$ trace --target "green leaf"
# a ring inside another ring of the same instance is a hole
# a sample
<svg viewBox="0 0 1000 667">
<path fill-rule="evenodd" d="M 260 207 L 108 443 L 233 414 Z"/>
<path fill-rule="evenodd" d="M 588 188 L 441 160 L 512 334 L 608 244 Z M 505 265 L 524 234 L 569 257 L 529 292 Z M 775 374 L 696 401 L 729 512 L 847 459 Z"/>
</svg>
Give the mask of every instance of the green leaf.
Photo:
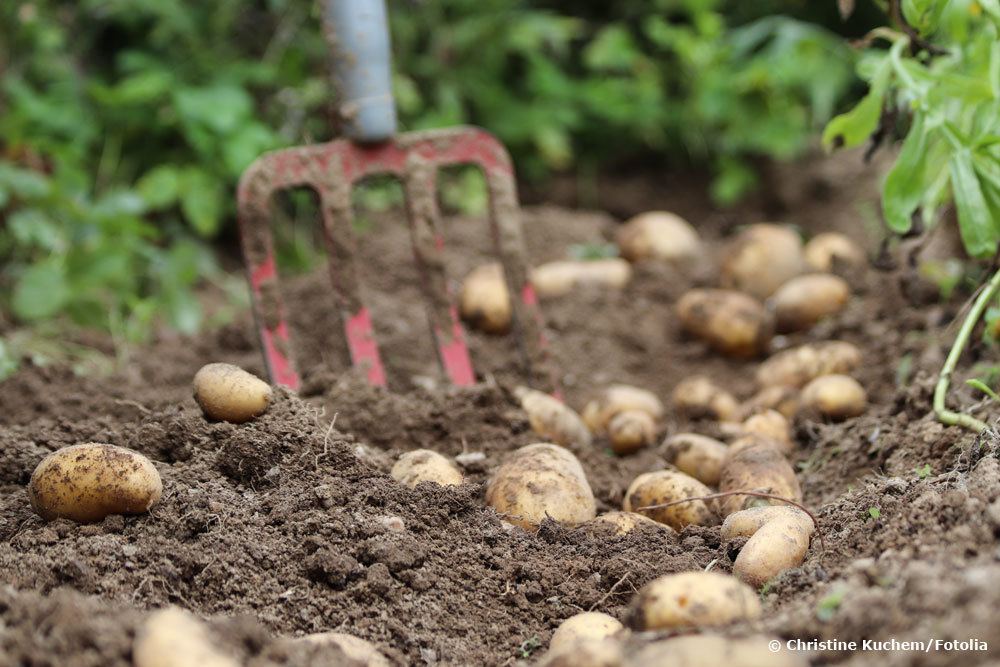
<svg viewBox="0 0 1000 667">
<path fill-rule="evenodd" d="M 985 394 L 994 400 L 1000 401 L 1000 396 L 980 379 L 976 378 L 966 380 L 966 384 L 976 389 Z"/>
<path fill-rule="evenodd" d="M 627 27 L 619 23 L 612 23 L 602 28 L 584 50 L 584 61 L 588 68 L 595 70 L 625 70 L 630 69 L 641 55 L 630 32 Z"/>
<path fill-rule="evenodd" d="M 973 163 L 971 152 L 965 148 L 953 153 L 949 163 L 950 175 L 958 216 L 960 233 L 967 252 L 974 257 L 987 257 L 995 253 L 1000 236 L 1000 232 L 992 218 L 977 175 Z"/>
<path fill-rule="evenodd" d="M 868 93 L 853 109 L 834 118 L 828 123 L 823 133 L 822 141 L 825 148 L 850 147 L 860 145 L 876 130 L 881 116 L 885 95 L 891 76 L 891 66 L 888 60 L 882 62 L 876 71 Z"/>
<path fill-rule="evenodd" d="M 142 176 L 136 184 L 136 190 L 151 209 L 163 209 L 172 205 L 178 200 L 181 178 L 180 170 L 172 165 L 162 165 L 154 168 Z"/>
<path fill-rule="evenodd" d="M 182 172 L 179 187 L 179 193 L 182 213 L 195 231 L 203 237 L 211 237 L 220 229 L 223 206 L 223 190 L 220 184 L 211 174 L 197 167 L 189 167 Z"/>
<path fill-rule="evenodd" d="M 219 134 L 228 134 L 237 128 L 244 119 L 251 116 L 253 105 L 252 98 L 242 87 L 226 83 L 219 83 L 207 87 L 182 89 L 175 94 L 175 103 L 178 113 L 186 124 L 203 126 Z"/>
<path fill-rule="evenodd" d="M 877 507 L 871 507 L 868 511 L 869 516 L 874 520 L 878 520 L 881 516 L 881 510 Z"/>
<path fill-rule="evenodd" d="M 61 310 L 71 299 L 71 290 L 61 265 L 51 260 L 32 265 L 21 275 L 15 286 L 11 306 L 15 315 L 23 320 L 36 320 L 52 316 Z"/>
<path fill-rule="evenodd" d="M 887 175 L 883 189 L 883 210 L 887 225 L 893 231 L 899 234 L 905 233 L 911 229 L 913 214 L 922 201 L 925 189 L 924 178 L 928 139 L 928 132 L 925 128 L 924 114 L 917 113 L 901 150 L 893 167 Z"/>
</svg>

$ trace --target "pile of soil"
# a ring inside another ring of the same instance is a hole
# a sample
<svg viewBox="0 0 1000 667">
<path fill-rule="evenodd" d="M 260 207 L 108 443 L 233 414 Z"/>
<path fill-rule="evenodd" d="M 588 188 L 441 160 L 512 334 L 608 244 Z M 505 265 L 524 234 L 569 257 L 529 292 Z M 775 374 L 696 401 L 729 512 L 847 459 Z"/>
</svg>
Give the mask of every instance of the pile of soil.
<svg viewBox="0 0 1000 667">
<path fill-rule="evenodd" d="M 190 379 L 203 363 L 225 360 L 263 374 L 249 315 L 194 340 L 165 336 L 113 377 L 80 377 L 67 368 L 27 365 L 0 388 L 0 665 L 131 665 L 131 641 L 148 610 L 173 603 L 210 619 L 218 640 L 253 666 L 317 664 L 278 639 L 334 629 L 369 639 L 398 664 L 501 665 L 537 657 L 562 618 L 593 608 L 624 619 L 634 591 L 662 574 L 706 568 L 728 572 L 733 558 L 714 527 L 689 527 L 678 533 L 643 526 L 623 538 L 546 523 L 533 535 L 505 524 L 483 502 L 484 479 L 506 454 L 537 439 L 510 393 L 519 379 L 512 341 L 473 335 L 471 345 L 481 384 L 461 390 L 442 383 L 431 344 L 405 221 L 398 214 L 379 217 L 361 242 L 365 282 L 390 380 L 390 390 L 372 388 L 346 366 L 325 269 L 283 281 L 304 383 L 300 397 L 281 390 L 267 414 L 244 425 L 206 422 L 190 395 Z M 764 620 L 729 631 L 764 631 L 786 639 L 990 639 L 1000 636 L 1000 620 L 992 611 L 1000 601 L 1000 445 L 991 431 L 978 438 L 930 418 L 932 380 L 962 301 L 913 300 L 913 276 L 900 271 L 851 276 L 856 295 L 847 309 L 809 332 L 776 339 L 776 348 L 833 337 L 854 342 L 866 356 L 858 375 L 872 402 L 865 416 L 837 424 L 798 418 L 796 462 L 807 504 L 816 512 L 821 530 L 802 566 L 781 575 L 763 589 Z M 694 374 L 708 375 L 744 399 L 753 393 L 756 363 L 722 359 L 680 333 L 671 305 L 688 287 L 713 282 L 712 263 L 688 275 L 655 265 L 638 265 L 633 282 L 622 293 L 588 290 L 544 304 L 551 342 L 568 403 L 576 407 L 609 382 L 624 382 L 651 389 L 667 401 L 675 384 Z M 38 461 L 55 449 L 85 441 L 107 442 L 141 451 L 155 461 L 164 481 L 164 500 L 147 516 L 109 518 L 95 526 L 42 520 L 30 510 L 24 486 Z M 866 239 L 859 212 L 874 201 L 878 167 L 861 168 L 856 155 L 790 173 L 780 193 L 721 215 L 686 192 L 676 208 L 694 222 L 714 249 L 739 225 L 759 221 L 778 207 L 807 234 L 836 229 Z M 525 210 L 525 231 L 532 263 L 563 257 L 573 244 L 592 245 L 611 239 L 618 220 L 609 215 L 548 206 Z M 602 511 L 619 508 L 625 488 L 637 474 L 666 466 L 657 447 L 619 458 L 600 443 L 577 450 Z M 403 488 L 386 474 L 398 454 L 421 447 L 463 458 L 468 483 L 455 488 Z M 490 236 L 484 219 L 448 218 L 449 273 L 457 277 L 489 258 Z M 829 652 L 814 655 L 816 664 L 952 664 L 956 653 Z M 692 429 L 711 435 L 715 426 L 669 415 L 665 434 Z M 963 360 L 964 372 L 995 351 L 977 341 Z M 969 665 L 999 657 L 1000 645 L 959 657 Z M 998 408 L 981 404 L 977 415 L 993 420 Z M 969 390 L 957 389 L 952 401 L 973 403 Z M 671 201 L 635 201 L 635 210 Z"/>
</svg>

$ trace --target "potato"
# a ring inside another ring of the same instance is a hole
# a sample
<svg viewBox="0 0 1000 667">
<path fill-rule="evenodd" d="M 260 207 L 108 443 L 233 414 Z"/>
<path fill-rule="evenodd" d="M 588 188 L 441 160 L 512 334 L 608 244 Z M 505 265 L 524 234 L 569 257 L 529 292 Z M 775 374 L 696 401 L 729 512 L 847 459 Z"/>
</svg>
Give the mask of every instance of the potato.
<svg viewBox="0 0 1000 667">
<path fill-rule="evenodd" d="M 614 639 L 602 639 L 600 640 L 581 640 L 548 651 L 537 664 L 537 667 L 622 667 L 622 647 L 620 642 Z"/>
<path fill-rule="evenodd" d="M 580 287 L 596 287 L 622 289 L 631 279 L 632 269 L 628 262 L 619 258 L 609 258 L 593 260 L 566 260 L 556 261 L 541 265 L 531 271 L 531 280 L 540 298 L 553 298 L 566 295 Z"/>
<path fill-rule="evenodd" d="M 863 387 L 854 379 L 845 375 L 833 374 L 819 377 L 808 384 L 802 391 L 802 408 L 815 411 L 827 418 L 838 420 L 859 416 L 864 413 L 867 406 L 867 396 Z"/>
<path fill-rule="evenodd" d="M 135 451 L 103 443 L 84 443 L 63 448 L 46 456 L 33 471 L 28 487 L 29 499 L 34 510 L 46 521 L 58 518 L 64 518 L 83 523 L 100 521 L 112 514 L 143 514 L 159 502 L 162 494 L 162 482 L 159 474 L 149 459 Z"/>
<path fill-rule="evenodd" d="M 731 442 L 727 451 L 726 461 L 743 451 L 755 447 L 765 447 L 773 449 L 786 458 L 790 456 L 794 451 L 790 445 L 758 434 L 745 434 L 737 438 Z"/>
<path fill-rule="evenodd" d="M 794 470 L 788 461 L 777 448 L 764 442 L 744 448 L 735 443 L 731 446 L 731 452 L 723 465 L 719 486 L 720 491 L 725 492 L 749 490 L 778 496 L 793 501 L 800 502 L 802 498 L 800 486 Z M 745 495 L 732 495 L 721 499 L 719 503 L 720 512 L 723 517 L 752 506 L 771 504 L 783 504 L 779 500 L 771 500 Z M 746 436 L 750 438 L 759 438 L 759 436 Z"/>
<path fill-rule="evenodd" d="M 767 410 L 751 416 L 744 421 L 741 426 L 742 433 L 748 435 L 759 435 L 780 445 L 780 449 L 785 456 L 789 456 L 796 450 L 790 422 L 782 414 L 774 410 Z"/>
<path fill-rule="evenodd" d="M 745 403 L 742 409 L 742 414 L 751 415 L 762 411 L 773 410 L 790 420 L 798 411 L 800 394 L 796 387 L 781 385 L 775 385 L 763 388 Z"/>
<path fill-rule="evenodd" d="M 240 663 L 237 659 L 228 655 L 212 641 L 206 625 L 191 614 L 176 607 L 168 607 L 150 614 L 139 630 L 133 645 L 132 656 L 134 667 L 239 667 Z"/>
<path fill-rule="evenodd" d="M 745 358 L 756 356 L 767 348 L 773 332 L 773 319 L 760 302 L 749 296 L 738 292 L 714 289 L 691 289 L 677 301 L 676 312 L 684 330 L 706 342 L 710 347 L 727 356 Z"/>
<path fill-rule="evenodd" d="M 599 612 L 582 612 L 568 618 L 562 622 L 552 635 L 549 645 L 549 650 L 555 650 L 582 640 L 600 640 L 609 638 L 623 631 L 624 627 L 618 620 L 607 614 Z"/>
<path fill-rule="evenodd" d="M 761 364 L 756 373 L 757 383 L 763 387 L 781 386 L 802 387 L 814 379 L 823 375 L 848 373 L 860 366 L 862 359 L 860 350 L 850 343 L 839 341 L 827 341 L 800 346 L 775 354 Z"/>
<path fill-rule="evenodd" d="M 627 657 L 621 667 L 808 667 L 807 652 L 796 652 L 782 648 L 777 652 L 771 650 L 770 643 L 778 640 L 761 636 L 731 638 L 713 634 L 699 634 L 675 637 L 645 645 Z"/>
<path fill-rule="evenodd" d="M 726 444 L 712 438 L 692 433 L 681 433 L 670 437 L 665 440 L 662 447 L 662 454 L 667 462 L 675 466 L 682 472 L 709 486 L 716 486 L 719 482 L 722 466 L 728 450 Z"/>
<path fill-rule="evenodd" d="M 423 482 L 431 482 L 442 486 L 461 485 L 463 481 L 463 475 L 449 459 L 438 453 L 427 449 L 419 449 L 402 454 L 391 470 L 391 476 L 400 483 L 412 488 Z"/>
<path fill-rule="evenodd" d="M 739 416 L 739 403 L 730 393 L 721 388 L 708 378 L 700 375 L 687 378 L 677 384 L 672 394 L 672 401 L 677 412 L 690 418 L 707 418 L 723 421 L 736 421 Z"/>
<path fill-rule="evenodd" d="M 739 621 L 753 620 L 761 616 L 761 606 L 755 591 L 732 576 L 715 572 L 698 571 L 666 575 L 651 581 L 641 589 L 631 604 L 629 626 L 638 630 L 657 630 L 699 628 L 727 625 Z"/>
<path fill-rule="evenodd" d="M 296 640 L 313 644 L 335 646 L 350 660 L 352 665 L 359 664 L 365 667 L 390 667 L 391 663 L 379 650 L 373 643 L 349 634 L 331 631 L 304 635 Z"/>
<path fill-rule="evenodd" d="M 863 266 L 866 262 L 866 256 L 863 250 L 848 237 L 838 233 L 828 232 L 816 235 L 805 245 L 804 252 L 805 262 L 811 270 L 821 272 L 829 272 L 841 269 L 856 269 Z"/>
<path fill-rule="evenodd" d="M 490 263 L 476 268 L 467 275 L 462 284 L 459 299 L 460 315 L 471 328 L 491 334 L 505 334 L 510 331 L 512 320 L 512 307 L 502 266 L 498 263 Z"/>
<path fill-rule="evenodd" d="M 613 530 L 617 536 L 625 535 L 639 526 L 648 526 L 673 532 L 669 526 L 657 522 L 639 513 L 622 511 L 612 511 L 599 515 L 586 523 L 583 527 L 592 531 Z"/>
<path fill-rule="evenodd" d="M 626 492 L 623 503 L 623 510 L 641 513 L 676 530 L 680 530 L 687 525 L 712 525 L 717 522 L 715 514 L 704 500 L 696 500 L 664 508 L 648 510 L 640 510 L 640 508 L 690 498 L 712 494 L 711 490 L 696 479 L 680 472 L 664 470 L 641 474 L 632 483 Z"/>
<path fill-rule="evenodd" d="M 814 528 L 814 523 L 807 513 L 793 506 L 777 506 L 755 507 L 733 513 L 726 518 L 722 526 L 721 535 L 724 540 L 729 541 L 739 537 L 749 538 L 740 551 L 734 563 L 733 575 L 754 588 L 759 588 L 785 570 L 800 566 L 805 558 Z"/>
<path fill-rule="evenodd" d="M 725 252 L 720 275 L 721 287 L 742 291 L 760 300 L 766 299 L 785 283 L 802 273 L 805 267 L 801 240 L 798 234 L 789 228 L 773 224 L 756 224 L 747 228 L 737 235 Z"/>
<path fill-rule="evenodd" d="M 655 420 L 662 419 L 664 412 L 664 406 L 656 395 L 646 390 L 628 385 L 616 384 L 608 387 L 596 398 L 587 403 L 581 415 L 588 428 L 595 434 L 604 434 L 610 421 L 615 415 L 628 410 L 637 410 L 645 412 Z"/>
<path fill-rule="evenodd" d="M 608 437 L 613 451 L 620 455 L 632 453 L 653 443 L 656 436 L 656 425 L 653 419 L 648 413 L 638 410 L 629 410 L 617 414 L 613 417 L 608 426 Z"/>
<path fill-rule="evenodd" d="M 265 412 L 272 398 L 272 390 L 269 385 L 250 373 L 234 365 L 223 363 L 213 363 L 203 366 L 196 374 L 193 381 L 194 397 L 205 415 L 210 419 L 235 423 L 242 423 L 250 420 Z"/>
<path fill-rule="evenodd" d="M 768 301 L 768 306 L 774 311 L 776 331 L 783 333 L 807 330 L 821 320 L 840 312 L 846 304 L 850 296 L 850 287 L 842 278 L 829 274 L 818 273 L 805 275 L 794 278 L 780 287 Z"/>
<path fill-rule="evenodd" d="M 541 436 L 561 445 L 575 444 L 589 446 L 592 442 L 591 433 L 577 413 L 556 398 L 543 392 L 519 386 L 514 392 L 528 416 L 529 423 L 533 431 Z"/>
<path fill-rule="evenodd" d="M 517 449 L 491 478 L 486 488 L 486 502 L 508 521 L 527 530 L 534 529 L 547 517 L 572 525 L 587 521 L 596 517 L 596 505 L 594 497 L 581 465 L 574 455 L 564 448 L 548 443 L 537 443 Z"/>
<path fill-rule="evenodd" d="M 651 259 L 664 261 L 681 266 L 690 266 L 703 259 L 704 253 L 701 240 L 695 228 L 682 218 L 672 213 L 664 211 L 650 211 L 632 217 L 617 230 L 616 241 L 622 256 L 629 261 L 634 262 Z"/>
</svg>

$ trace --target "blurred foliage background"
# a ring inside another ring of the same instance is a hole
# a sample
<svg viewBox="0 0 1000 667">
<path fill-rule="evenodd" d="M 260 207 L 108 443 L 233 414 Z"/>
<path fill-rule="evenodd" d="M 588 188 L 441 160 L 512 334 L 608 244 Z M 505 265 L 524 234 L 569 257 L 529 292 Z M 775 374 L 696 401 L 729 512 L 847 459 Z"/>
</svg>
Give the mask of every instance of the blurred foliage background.
<svg viewBox="0 0 1000 667">
<path fill-rule="evenodd" d="M 0 304 L 9 322 L 83 325 L 110 330 L 121 344 L 144 341 L 161 321 L 190 334 L 205 323 L 194 287 L 205 279 L 237 293 L 242 289 L 217 268 L 210 240 L 233 229 L 235 184 L 241 172 L 261 151 L 329 138 L 332 100 L 317 3 L 313 0 L 11 0 L 0 3 Z M 713 173 L 712 194 L 721 205 L 733 202 L 755 185 L 754 158 L 791 159 L 808 147 L 826 121 L 865 91 L 853 77 L 854 56 L 842 35 L 858 36 L 886 19 L 875 4 L 859 8 L 845 24 L 832 1 L 623 0 L 615 3 L 496 0 L 390 0 L 396 92 L 403 130 L 474 122 L 491 130 L 512 149 L 521 178 L 541 183 L 554 172 L 593 173 L 623 160 L 641 159 L 657 170 L 696 165 Z M 480 201 L 470 180 L 453 200 Z"/>
</svg>

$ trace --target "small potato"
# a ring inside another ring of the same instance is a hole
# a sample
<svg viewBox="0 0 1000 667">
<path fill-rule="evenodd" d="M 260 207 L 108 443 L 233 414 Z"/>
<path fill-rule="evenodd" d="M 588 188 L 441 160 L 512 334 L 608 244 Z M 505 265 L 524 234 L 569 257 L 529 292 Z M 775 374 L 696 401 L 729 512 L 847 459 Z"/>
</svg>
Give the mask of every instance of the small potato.
<svg viewBox="0 0 1000 667">
<path fill-rule="evenodd" d="M 531 280 L 540 298 L 553 298 L 566 295 L 581 287 L 598 287 L 616 289 L 623 289 L 631 279 L 632 269 L 628 262 L 619 258 L 609 258 L 594 260 L 564 260 L 552 262 L 538 266 L 531 273 Z"/>
<path fill-rule="evenodd" d="M 733 575 L 754 588 L 759 588 L 785 570 L 801 565 L 808 549 L 814 525 L 808 514 L 790 505 L 777 506 L 755 507 L 733 513 L 726 518 L 721 529 L 721 537 L 727 541 L 740 537 L 749 538 L 740 551 L 734 563 Z"/>
<path fill-rule="evenodd" d="M 213 363 L 203 366 L 196 374 L 193 381 L 194 397 L 205 415 L 210 419 L 235 423 L 242 423 L 253 419 L 266 411 L 272 398 L 272 390 L 269 385 L 250 373 L 234 365 L 223 363 Z"/>
<path fill-rule="evenodd" d="M 486 488 L 486 502 L 508 521 L 527 530 L 535 529 L 547 517 L 573 526 L 596 517 L 596 502 L 582 467 L 576 457 L 567 450 L 554 444 L 537 443 L 517 449 L 491 478 Z"/>
<path fill-rule="evenodd" d="M 603 639 L 595 640 L 585 639 L 555 648 L 550 649 L 537 664 L 537 667 L 622 667 L 622 647 L 621 642 L 615 639 Z"/>
<path fill-rule="evenodd" d="M 662 530 L 673 531 L 670 527 L 655 521 L 639 513 L 622 511 L 609 511 L 585 523 L 584 528 L 593 532 L 612 529 L 617 536 L 623 536 L 640 526 L 655 527 Z"/>
<path fill-rule="evenodd" d="M 798 412 L 800 392 L 796 387 L 780 385 L 766 387 L 753 396 L 743 405 L 742 414 L 752 415 L 762 411 L 773 410 L 781 414 L 787 419 L 791 419 Z"/>
<path fill-rule="evenodd" d="M 132 656 L 134 667 L 239 667 L 240 663 L 237 659 L 228 655 L 213 642 L 206 625 L 188 612 L 175 607 L 168 607 L 150 614 L 139 630 L 133 645 Z"/>
<path fill-rule="evenodd" d="M 677 384 L 672 394 L 672 401 L 677 412 L 691 418 L 707 418 L 725 422 L 738 420 L 739 414 L 739 403 L 732 395 L 704 376 L 693 376 L 683 380 Z"/>
<path fill-rule="evenodd" d="M 329 631 L 306 635 L 295 640 L 323 646 L 336 646 L 353 665 L 357 664 L 366 667 L 390 667 L 391 663 L 372 642 L 344 633 Z"/>
<path fill-rule="evenodd" d="M 751 416 L 742 423 L 741 430 L 743 434 L 760 436 L 779 444 L 784 455 L 789 456 L 794 452 L 795 444 L 790 423 L 782 414 L 774 410 L 767 410 Z"/>
<path fill-rule="evenodd" d="M 761 300 L 766 299 L 785 283 L 802 273 L 805 267 L 801 240 L 798 234 L 789 228 L 773 224 L 756 224 L 747 228 L 737 235 L 727 248 L 721 268 L 720 283 L 722 287 L 741 291 Z"/>
<path fill-rule="evenodd" d="M 841 420 L 863 414 L 867 406 L 867 396 L 863 387 L 854 379 L 845 375 L 834 374 L 819 377 L 808 384 L 802 391 L 802 409 L 813 410 L 826 417 L 835 420 Z"/>
<path fill-rule="evenodd" d="M 28 486 L 29 499 L 34 510 L 46 521 L 58 518 L 64 518 L 83 523 L 101 521 L 108 515 L 145 513 L 160 501 L 162 493 L 162 482 L 159 474 L 149 459 L 135 451 L 103 443 L 85 443 L 64 448 L 46 456 L 35 469 Z"/>
<path fill-rule="evenodd" d="M 722 466 L 727 454 L 728 446 L 717 440 L 701 435 L 690 433 L 681 433 L 670 437 L 665 440 L 662 447 L 662 454 L 667 462 L 675 466 L 682 472 L 709 486 L 716 486 L 719 482 Z"/>
<path fill-rule="evenodd" d="M 821 320 L 840 312 L 846 304 L 850 296 L 850 287 L 842 278 L 829 274 L 809 274 L 794 278 L 780 287 L 768 301 L 768 306 L 774 311 L 776 330 L 782 333 L 807 330 Z"/>
<path fill-rule="evenodd" d="M 650 211 L 632 217 L 617 230 L 616 240 L 623 257 L 632 262 L 636 262 L 650 259 L 663 261 L 680 266 L 691 266 L 704 258 L 704 251 L 701 240 L 695 228 L 682 218 L 672 213 L 664 211 Z"/>
<path fill-rule="evenodd" d="M 556 650 L 582 640 L 601 640 L 609 638 L 623 631 L 624 627 L 618 620 L 607 614 L 599 612 L 582 612 L 568 618 L 562 622 L 552 635 L 549 645 L 549 650 Z"/>
<path fill-rule="evenodd" d="M 789 462 L 775 446 L 764 442 L 753 446 L 743 447 L 736 443 L 731 446 L 731 452 L 723 465 L 719 486 L 720 492 L 743 491 L 753 491 L 770 494 L 793 501 L 800 502 L 802 498 L 801 489 L 794 470 Z M 772 500 L 746 495 L 732 495 L 721 499 L 719 503 L 720 512 L 723 517 L 753 506 L 772 504 L 785 504 L 777 500 Z M 758 436 L 746 436 L 752 438 Z"/>
<path fill-rule="evenodd" d="M 528 416 L 529 423 L 533 431 L 541 436 L 561 445 L 575 444 L 589 446 L 592 442 L 592 435 L 578 414 L 559 400 L 546 393 L 524 387 L 517 387 L 514 392 Z"/>
<path fill-rule="evenodd" d="M 773 319 L 760 302 L 749 296 L 738 292 L 714 289 L 691 289 L 677 301 L 676 311 L 683 328 L 689 333 L 704 341 L 715 350 L 727 356 L 739 358 L 755 357 L 766 349 L 773 333 Z"/>
<path fill-rule="evenodd" d="M 664 407 L 661 401 L 651 392 L 640 388 L 627 385 L 618 384 L 609 386 L 601 392 L 599 396 L 586 405 L 581 415 L 588 428 L 595 434 L 604 434 L 611 419 L 619 413 L 629 410 L 639 410 L 647 413 L 655 420 L 662 419 L 664 412 Z"/>
<path fill-rule="evenodd" d="M 643 646 L 626 658 L 621 667 L 808 667 L 807 652 L 797 652 L 781 648 L 776 653 L 771 647 L 776 640 L 781 645 L 780 641 L 769 637 L 755 636 L 740 638 L 732 638 L 711 634 L 699 634 L 675 637 Z"/>
<path fill-rule="evenodd" d="M 657 509 L 643 510 L 639 508 L 712 494 L 711 490 L 696 479 L 680 472 L 664 470 L 639 475 L 626 491 L 623 503 L 623 510 L 631 512 L 639 512 L 658 522 L 669 526 L 678 531 L 687 525 L 714 525 L 717 521 L 715 515 L 706 502 L 702 500 L 695 500 Z"/>
<path fill-rule="evenodd" d="M 412 488 L 423 482 L 431 482 L 443 486 L 457 486 L 463 483 L 463 475 L 449 459 L 438 453 L 427 449 L 420 449 L 402 454 L 391 470 L 391 476 L 400 483 Z"/>
<path fill-rule="evenodd" d="M 652 581 L 642 588 L 632 602 L 629 620 L 629 626 L 637 630 L 658 630 L 715 627 L 758 618 L 761 614 L 761 606 L 755 591 L 732 576 L 715 572 L 698 571 L 666 575 Z"/>
<path fill-rule="evenodd" d="M 623 455 L 632 453 L 653 443 L 656 436 L 656 425 L 653 419 L 648 413 L 638 410 L 629 410 L 616 414 L 608 425 L 608 436 L 612 449 L 616 454 Z"/>
<path fill-rule="evenodd" d="M 850 343 L 839 341 L 827 341 L 797 347 L 775 354 L 762 363 L 756 373 L 757 382 L 762 387 L 784 386 L 802 387 L 814 379 L 823 375 L 849 373 L 861 365 L 862 358 L 860 350 Z"/>
<path fill-rule="evenodd" d="M 819 272 L 839 272 L 838 270 L 856 269 L 865 265 L 866 259 L 864 251 L 848 237 L 838 233 L 829 232 L 819 234 L 814 237 L 804 246 L 804 257 L 809 269 Z"/>
<path fill-rule="evenodd" d="M 476 268 L 467 275 L 462 284 L 459 301 L 460 315 L 472 328 L 490 334 L 505 334 L 510 331 L 512 319 L 512 307 L 502 266 L 498 263 L 490 263 Z"/>
</svg>

